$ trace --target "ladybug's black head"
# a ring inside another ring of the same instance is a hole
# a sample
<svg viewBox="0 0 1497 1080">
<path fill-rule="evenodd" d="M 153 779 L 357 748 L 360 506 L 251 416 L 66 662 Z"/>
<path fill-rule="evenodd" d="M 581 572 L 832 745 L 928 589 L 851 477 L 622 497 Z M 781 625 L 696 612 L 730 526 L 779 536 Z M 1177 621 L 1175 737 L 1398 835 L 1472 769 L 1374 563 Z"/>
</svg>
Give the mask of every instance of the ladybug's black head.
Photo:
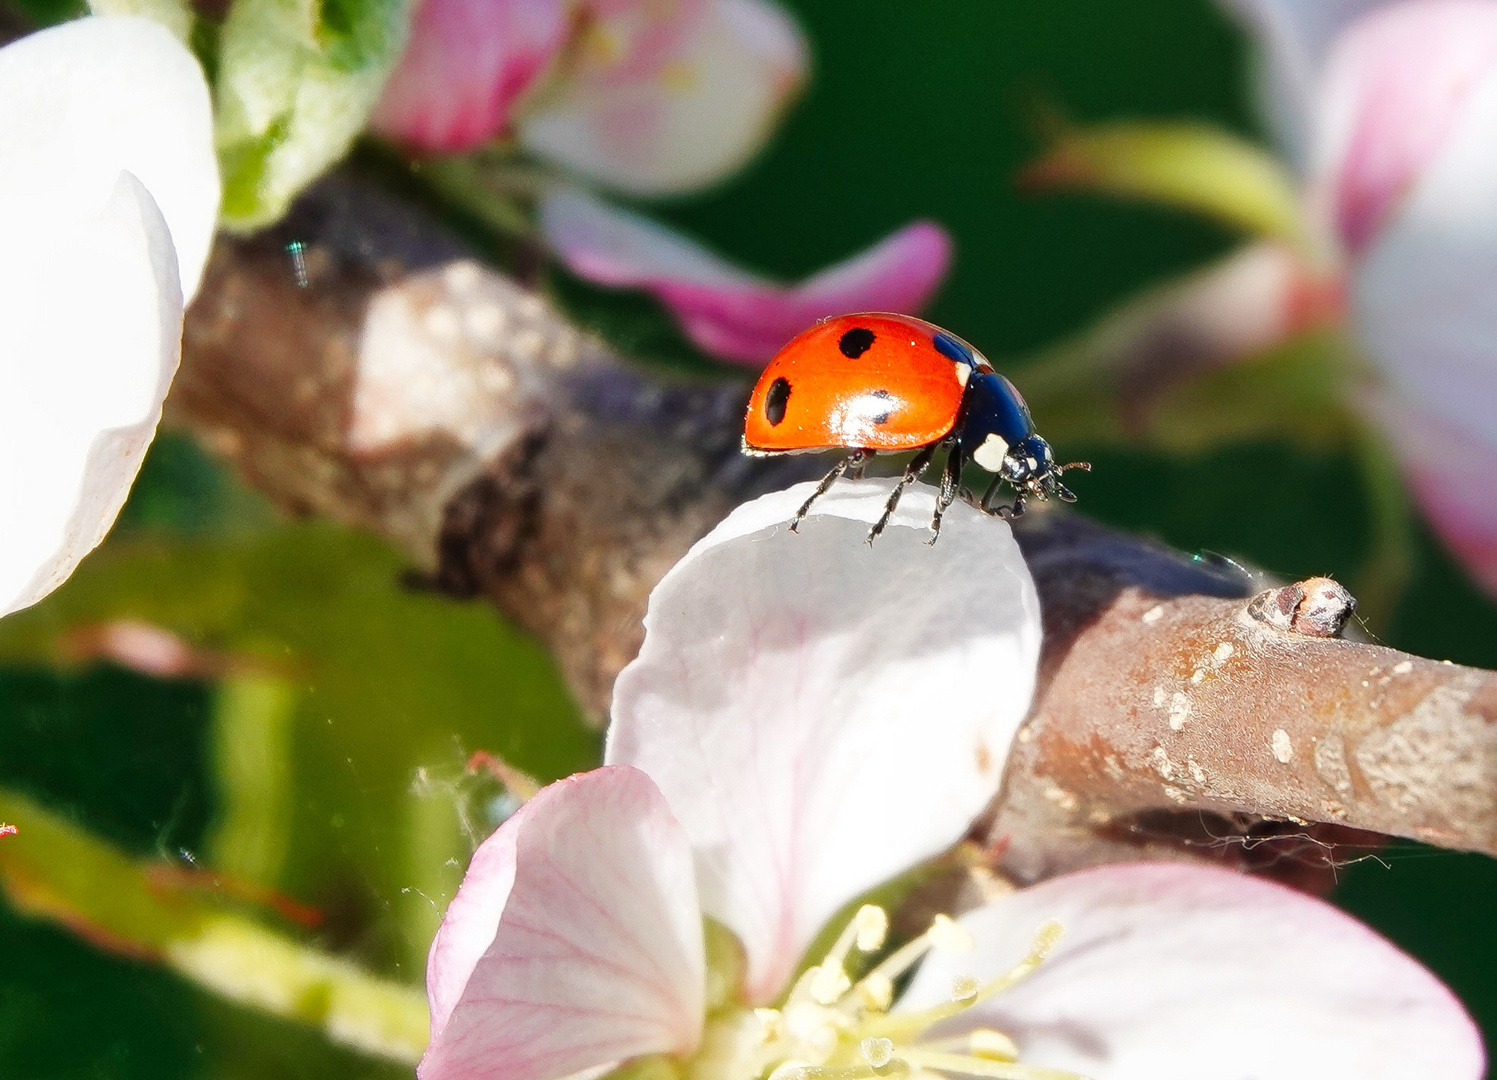
<svg viewBox="0 0 1497 1080">
<path fill-rule="evenodd" d="M 1054 469 L 1053 453 L 1048 443 L 1037 434 L 1032 434 L 1010 447 L 1002 463 L 1001 476 L 1015 487 L 1043 482 Z"/>
<path fill-rule="evenodd" d="M 1049 444 L 1037 434 L 1032 434 L 1014 445 L 1005 456 L 1000 476 L 1014 487 L 1016 494 L 1015 503 L 1007 516 L 1016 517 L 1022 514 L 1025 499 L 1033 496 L 1042 500 L 1053 497 L 1065 502 L 1076 502 L 1076 497 L 1061 481 L 1062 474 L 1071 468 L 1090 472 L 1090 464 L 1083 462 L 1057 466 Z"/>
</svg>

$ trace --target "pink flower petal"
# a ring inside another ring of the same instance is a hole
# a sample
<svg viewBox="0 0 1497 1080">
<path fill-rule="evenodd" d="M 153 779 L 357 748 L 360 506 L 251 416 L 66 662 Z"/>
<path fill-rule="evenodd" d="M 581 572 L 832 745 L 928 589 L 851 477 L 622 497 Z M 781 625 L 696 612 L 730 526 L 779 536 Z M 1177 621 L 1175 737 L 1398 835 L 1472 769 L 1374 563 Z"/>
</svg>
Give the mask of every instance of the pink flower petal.
<svg viewBox="0 0 1497 1080">
<path fill-rule="evenodd" d="M 762 365 L 787 341 L 822 318 L 851 311 L 920 311 L 944 279 L 951 257 L 951 241 L 939 224 L 914 222 L 864 252 L 793 285 L 784 285 L 750 274 L 664 226 L 601 201 L 577 189 L 557 189 L 543 201 L 540 220 L 547 239 L 574 273 L 602 285 L 648 289 L 670 308 L 692 341 L 713 356 L 750 365 Z"/>
<path fill-rule="evenodd" d="M 371 128 L 384 136 L 428 152 L 457 152 L 472 148 L 503 132 L 512 120 L 516 105 L 561 52 L 572 27 L 573 4 L 568 0 L 423 0 L 415 10 L 407 44 L 371 116 Z"/>
<path fill-rule="evenodd" d="M 1480 1034 L 1457 1000 L 1430 972 L 1364 926 L 1325 903 L 1275 884 L 1217 869 L 1155 863 L 1104 867 L 1053 879 L 970 913 L 960 921 L 978 940 L 975 954 L 931 954 L 900 1004 L 901 1009 L 948 1000 L 954 976 L 996 977 L 1027 952 L 1041 923 L 1056 918 L 1066 930 L 1052 957 L 1016 986 L 950 1023 L 952 1027 L 993 1026 L 1015 1038 L 1026 1064 L 1074 1070 L 1098 1080 L 1479 1080 L 1485 1066 Z"/>
<path fill-rule="evenodd" d="M 649 4 L 631 0 L 609 0 L 590 5 L 593 17 L 566 80 L 520 120 L 520 138 L 527 147 L 585 178 L 636 195 L 660 194 L 692 190 L 719 180 L 742 166 L 764 143 L 789 100 L 804 83 L 810 53 L 798 24 L 772 0 L 688 0 L 667 4 Z"/>
<path fill-rule="evenodd" d="M 427 974 L 433 1038 L 417 1074 L 424 1080 L 552 1080 L 637 1055 L 692 1051 L 701 1033 L 705 974 L 701 925 L 688 840 L 650 778 L 631 768 L 603 768 L 547 786 L 480 847 L 432 945 Z"/>
<path fill-rule="evenodd" d="M 1310 155 L 1312 121 L 1322 69 L 1331 44 L 1341 30 L 1368 11 L 1390 6 L 1399 0 L 1220 0 L 1225 8 L 1238 17 L 1259 44 L 1257 90 L 1265 115 L 1292 161 L 1303 166 Z"/>
<path fill-rule="evenodd" d="M 1490 445 L 1497 445 L 1497 210 L 1497 76 L 1496 71 L 1471 90 L 1455 129 L 1352 271 L 1349 291 L 1352 328 L 1399 398 Z"/>
<path fill-rule="evenodd" d="M 1382 396 L 1369 409 L 1390 437 L 1417 499 L 1435 529 L 1476 580 L 1492 595 L 1497 597 L 1497 446 L 1415 407 Z"/>
<path fill-rule="evenodd" d="M 910 488 L 887 532 L 871 547 L 863 541 L 890 491 L 888 480 L 837 483 L 795 534 L 785 524 L 814 487 L 807 483 L 742 505 L 670 570 L 650 598 L 643 649 L 617 680 L 605 760 L 644 768 L 660 787 L 695 847 L 704 910 L 736 932 L 748 952 L 747 994 L 757 1004 L 775 998 L 823 922 L 854 896 L 948 848 L 996 793 L 1011 738 L 1030 706 L 1041 631 L 1035 588 L 1007 524 L 959 502 L 949 510 L 937 545 L 926 545 L 934 495 L 926 486 Z"/>
<path fill-rule="evenodd" d="M 1316 179 L 1347 250 L 1359 253 L 1451 135 L 1475 86 L 1497 72 L 1497 4 L 1487 0 L 1415 0 L 1377 9 L 1347 27 L 1331 49 L 1319 94 Z"/>
</svg>

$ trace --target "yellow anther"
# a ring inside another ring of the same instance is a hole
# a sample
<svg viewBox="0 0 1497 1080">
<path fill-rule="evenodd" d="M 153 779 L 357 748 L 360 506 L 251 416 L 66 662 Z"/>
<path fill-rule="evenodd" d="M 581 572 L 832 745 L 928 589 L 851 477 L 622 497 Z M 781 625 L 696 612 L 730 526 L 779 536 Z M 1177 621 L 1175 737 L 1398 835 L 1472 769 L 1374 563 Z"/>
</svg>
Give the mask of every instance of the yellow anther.
<svg viewBox="0 0 1497 1080">
<path fill-rule="evenodd" d="M 889 926 L 888 916 L 884 909 L 876 905 L 863 905 L 856 914 L 854 921 L 856 928 L 856 945 L 859 950 L 866 953 L 879 949 L 884 944 Z"/>
<path fill-rule="evenodd" d="M 969 1002 L 975 998 L 982 986 L 980 980 L 968 975 L 962 975 L 953 979 L 951 993 L 951 1000 L 955 1002 Z"/>
<path fill-rule="evenodd" d="M 775 1041 L 780 1037 L 783 1027 L 782 1016 L 779 1010 L 771 1008 L 754 1008 L 753 1014 L 758 1022 L 759 1028 L 758 1038 L 762 1043 L 767 1044 Z"/>
<path fill-rule="evenodd" d="M 893 1000 L 893 983 L 888 977 L 880 973 L 876 972 L 861 980 L 858 986 L 858 997 L 861 1004 L 867 1009 L 883 1012 L 888 1010 Z"/>
<path fill-rule="evenodd" d="M 892 1040 L 881 1037 L 869 1037 L 863 1039 L 860 1044 L 861 1053 L 869 1065 L 876 1069 L 881 1068 L 889 1064 L 893 1057 L 894 1047 Z"/>
<path fill-rule="evenodd" d="M 975 942 L 970 933 L 949 917 L 943 914 L 937 914 L 932 922 L 927 936 L 932 946 L 947 952 L 963 953 L 972 951 L 975 947 Z"/>
<path fill-rule="evenodd" d="M 852 982 L 840 964 L 834 966 L 830 961 L 813 969 L 809 988 L 812 999 L 822 1006 L 829 1006 L 834 1004 L 851 988 Z"/>
<path fill-rule="evenodd" d="M 1013 1062 L 1018 1060 L 1019 1052 L 1017 1045 L 1008 1035 L 992 1029 L 978 1028 L 968 1034 L 968 1051 L 972 1056 L 987 1060 Z"/>
<path fill-rule="evenodd" d="M 835 1050 L 839 1039 L 838 1014 L 824 1007 L 808 1002 L 801 1002 L 788 1006 L 783 1015 L 785 1035 L 803 1050 L 803 1055 L 814 1064 L 823 1063 Z"/>
</svg>

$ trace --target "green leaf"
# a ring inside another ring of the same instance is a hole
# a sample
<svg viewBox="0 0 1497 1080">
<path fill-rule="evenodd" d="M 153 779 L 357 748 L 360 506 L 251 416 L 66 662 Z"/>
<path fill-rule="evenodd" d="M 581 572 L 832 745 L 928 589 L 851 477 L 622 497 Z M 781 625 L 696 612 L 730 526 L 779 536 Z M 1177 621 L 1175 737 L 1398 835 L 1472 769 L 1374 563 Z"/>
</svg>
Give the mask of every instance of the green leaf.
<svg viewBox="0 0 1497 1080">
<path fill-rule="evenodd" d="M 329 1038 L 371 1054 L 409 1062 L 417 1061 L 427 1042 L 427 1013 L 424 995 L 414 988 L 382 980 L 234 913 L 207 891 L 195 891 L 166 864 L 134 860 L 23 797 L 0 789 L 0 817 L 18 825 L 18 835 L 0 840 L 0 885 L 20 911 L 58 924 L 111 951 L 162 964 L 219 995 L 269 1013 L 320 1028 Z"/>
<path fill-rule="evenodd" d="M 96 552 L 64 586 L 38 606 L 0 621 L 0 663 L 60 663 L 78 628 L 127 618 L 165 628 L 195 648 L 223 655 L 234 674 L 219 686 L 213 717 L 218 811 L 209 852 L 255 883 L 328 913 L 336 940 L 357 941 L 367 962 L 417 979 L 433 934 L 474 847 L 496 825 L 490 788 L 466 774 L 464 765 L 474 750 L 491 750 L 531 775 L 549 780 L 597 763 L 598 736 L 585 728 L 548 655 L 483 602 L 461 602 L 403 585 L 404 560 L 375 540 L 326 525 L 307 525 L 239 541 L 167 540 L 140 535 Z"/>
<path fill-rule="evenodd" d="M 1163 204 L 1206 216 L 1236 231 L 1304 244 L 1308 238 L 1296 182 L 1277 159 L 1260 147 L 1212 125 L 1182 122 L 1120 122 L 1084 127 L 1066 132 L 1044 156 L 1021 172 L 1018 183 L 1026 188 L 1079 190 Z"/>
<path fill-rule="evenodd" d="M 365 123 L 403 43 L 409 4 L 402 0 L 236 0 L 224 23 L 217 50 L 216 135 L 224 178 L 223 223 L 230 228 L 248 230 L 276 221 L 302 189 L 345 155 Z"/>
</svg>

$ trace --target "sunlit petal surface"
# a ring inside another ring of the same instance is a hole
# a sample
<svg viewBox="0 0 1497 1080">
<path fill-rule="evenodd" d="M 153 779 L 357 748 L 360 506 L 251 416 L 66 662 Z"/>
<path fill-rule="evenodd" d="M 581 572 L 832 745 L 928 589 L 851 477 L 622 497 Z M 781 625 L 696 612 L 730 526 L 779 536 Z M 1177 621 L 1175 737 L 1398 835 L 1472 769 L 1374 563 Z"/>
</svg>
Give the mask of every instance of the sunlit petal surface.
<svg viewBox="0 0 1497 1080">
<path fill-rule="evenodd" d="M 699 188 L 734 172 L 758 150 L 773 129 L 784 107 L 804 82 L 809 63 L 808 46 L 795 20 L 770 0 L 675 0 L 665 3 L 609 0 L 589 5 L 590 22 L 566 76 L 520 120 L 521 141 L 538 154 L 569 168 L 577 175 L 631 194 L 662 194 Z"/>
<path fill-rule="evenodd" d="M 198 62 L 161 26 L 138 18 L 86 18 L 26 37 L 0 51 L 0 373 L 0 504 L 7 524 L 0 534 L 0 614 L 33 603 L 66 579 L 79 560 L 102 539 L 119 511 L 150 442 L 178 359 L 184 289 L 195 288 L 210 243 L 218 199 L 207 90 Z"/>
<path fill-rule="evenodd" d="M 702 928 L 687 838 L 650 778 L 630 768 L 604 768 L 563 780 L 544 789 L 481 846 L 432 946 L 428 970 L 433 1039 L 418 1072 L 423 1080 L 550 1080 L 640 1054 L 691 1051 L 699 1037 L 703 1017 L 704 969 Z"/>
<path fill-rule="evenodd" d="M 144 18 L 106 16 L 82 19 L 24 37 L 0 51 L 0 216 L 27 218 L 53 215 L 66 220 L 84 220 L 100 213 L 111 199 L 121 170 L 131 172 L 150 194 L 166 221 L 176 253 L 183 295 L 190 299 L 196 289 L 213 234 L 220 194 L 208 91 L 199 63 L 165 28 Z M 6 257 L 21 258 L 12 248 Z"/>
<path fill-rule="evenodd" d="M 948 999 L 956 976 L 996 977 L 1006 971 L 1032 947 L 1036 929 L 1053 918 L 1065 928 L 1058 947 L 1033 975 L 960 1017 L 961 1027 L 995 1027 L 1016 1039 L 1025 1064 L 1073 1070 L 1097 1080 L 1387 1080 L 1479 1080 L 1485 1061 L 1478 1031 L 1453 995 L 1421 966 L 1361 924 L 1324 903 L 1275 884 L 1221 870 L 1156 863 L 1106 867 L 1052 879 L 969 914 L 960 921 L 978 941 L 975 953 L 930 955 L 900 1005 L 903 1010 Z"/>
<path fill-rule="evenodd" d="M 603 285 L 647 289 L 669 306 L 692 342 L 719 359 L 761 366 L 790 339 L 822 318 L 851 311 L 917 312 L 926 305 L 944 278 L 951 261 L 951 240 L 945 231 L 933 222 L 913 222 L 868 250 L 790 286 L 745 272 L 680 234 L 642 216 L 617 208 L 575 188 L 555 189 L 541 205 L 541 225 L 548 241 L 575 274 Z"/>
<path fill-rule="evenodd" d="M 425 151 L 454 152 L 469 149 L 503 132 L 511 122 L 515 106 L 562 50 L 573 23 L 573 5 L 563 0 L 426 0 L 415 10 L 407 44 L 372 115 L 371 126 L 381 134 Z"/>
<path fill-rule="evenodd" d="M 786 524 L 813 487 L 806 483 L 738 508 L 667 575 L 651 596 L 642 652 L 617 681 L 606 760 L 644 768 L 659 785 L 696 848 L 704 909 L 737 932 L 748 952 L 750 1000 L 772 999 L 823 922 L 854 895 L 935 855 L 956 841 L 996 790 L 1011 739 L 1030 704 L 1041 632 L 1036 591 L 1008 525 L 960 502 L 951 508 L 937 545 L 926 546 L 934 498 L 927 487 L 911 489 L 888 531 L 871 547 L 863 541 L 889 493 L 889 482 L 871 480 L 834 486 L 796 534 Z"/>
<path fill-rule="evenodd" d="M 177 267 L 167 226 L 150 195 L 130 173 L 120 173 L 109 202 L 91 215 L 66 214 L 44 203 L 31 218 L 0 209 L 0 317 L 0 499 L 6 526 L 0 530 L 0 614 L 32 604 L 60 584 L 112 526 L 153 435 L 178 359 L 182 306 Z"/>
</svg>

